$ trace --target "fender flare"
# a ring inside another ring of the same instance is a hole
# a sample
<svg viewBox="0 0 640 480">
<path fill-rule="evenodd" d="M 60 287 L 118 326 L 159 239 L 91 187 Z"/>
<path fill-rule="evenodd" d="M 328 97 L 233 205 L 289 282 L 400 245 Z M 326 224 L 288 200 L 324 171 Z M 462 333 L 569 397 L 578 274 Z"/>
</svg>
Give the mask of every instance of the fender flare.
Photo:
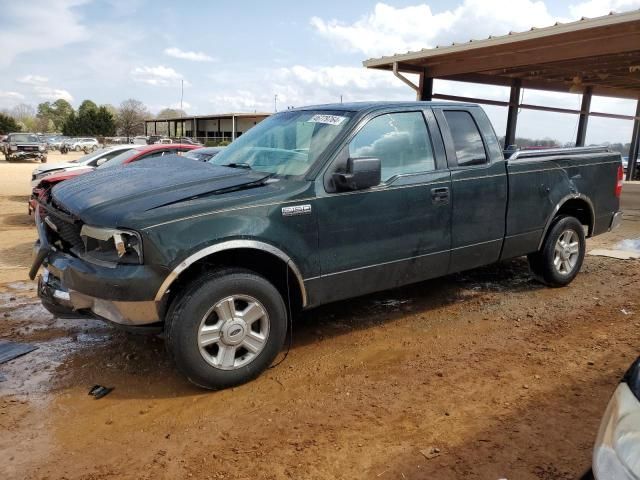
<svg viewBox="0 0 640 480">
<path fill-rule="evenodd" d="M 213 254 L 229 250 L 240 249 L 248 249 L 259 250 L 273 255 L 284 261 L 291 270 L 297 280 L 301 292 L 303 308 L 307 305 L 307 294 L 302 275 L 300 271 L 291 258 L 284 252 L 278 248 L 267 243 L 255 240 L 240 239 L 223 242 L 208 246 L 194 253 L 181 262 L 170 272 L 161 285 L 155 297 L 156 302 L 161 301 L 163 297 L 180 274 L 197 261 Z"/>
<path fill-rule="evenodd" d="M 589 207 L 591 218 L 591 223 L 589 226 L 589 234 L 590 236 L 595 229 L 595 223 L 596 219 L 593 204 L 589 198 L 586 195 L 578 193 L 573 193 L 565 196 L 557 203 L 547 220 L 544 227 L 541 238 L 539 242 L 538 249 L 540 249 L 546 237 L 546 235 L 552 223 L 558 212 L 567 201 L 576 199 L 583 200 Z"/>
</svg>

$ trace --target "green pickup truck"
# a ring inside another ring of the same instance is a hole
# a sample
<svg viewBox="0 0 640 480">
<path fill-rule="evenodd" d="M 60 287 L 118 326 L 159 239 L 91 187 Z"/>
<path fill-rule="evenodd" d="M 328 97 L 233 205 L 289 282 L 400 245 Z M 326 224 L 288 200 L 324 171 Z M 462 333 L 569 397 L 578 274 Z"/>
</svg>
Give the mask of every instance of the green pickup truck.
<svg viewBox="0 0 640 480">
<path fill-rule="evenodd" d="M 275 114 L 251 129 L 209 162 L 196 162 L 176 156 L 145 160 L 127 166 L 95 172 L 59 184 L 41 199 L 37 212 L 38 233 L 30 277 L 39 275 L 39 292 L 43 305 L 57 316 L 94 316 L 133 328 L 161 328 L 176 366 L 194 383 L 206 388 L 222 388 L 246 382 L 266 370 L 283 346 L 293 316 L 299 310 L 429 279 L 527 254 L 533 276 L 551 287 L 567 286 L 580 270 L 585 252 L 585 238 L 613 230 L 621 220 L 622 157 L 601 147 L 517 152 L 506 160 L 487 116 L 478 105 L 428 102 L 374 102 L 305 107 Z"/>
</svg>

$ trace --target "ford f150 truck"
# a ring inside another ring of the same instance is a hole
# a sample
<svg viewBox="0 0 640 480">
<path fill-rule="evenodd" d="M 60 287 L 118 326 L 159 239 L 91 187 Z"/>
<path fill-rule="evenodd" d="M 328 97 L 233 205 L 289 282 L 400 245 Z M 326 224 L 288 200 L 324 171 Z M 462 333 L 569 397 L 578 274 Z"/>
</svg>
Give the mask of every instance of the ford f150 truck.
<svg viewBox="0 0 640 480">
<path fill-rule="evenodd" d="M 580 270 L 585 252 L 585 238 L 612 230 L 620 221 L 619 201 L 622 185 L 621 157 L 603 147 L 518 152 L 506 161 L 488 118 L 478 105 L 426 102 L 394 103 L 380 102 L 317 106 L 283 111 L 258 124 L 206 164 L 180 158 L 142 161 L 122 167 L 101 170 L 61 183 L 40 199 L 36 220 L 39 235 L 30 276 L 34 278 L 42 266 L 38 289 L 43 305 L 57 316 L 91 315 L 131 327 L 149 325 L 164 329 L 167 346 L 177 366 L 193 383 L 208 388 L 223 388 L 249 381 L 269 366 L 284 345 L 292 313 L 326 303 L 405 285 L 527 254 L 533 276 L 555 288 L 569 284 Z"/>
</svg>

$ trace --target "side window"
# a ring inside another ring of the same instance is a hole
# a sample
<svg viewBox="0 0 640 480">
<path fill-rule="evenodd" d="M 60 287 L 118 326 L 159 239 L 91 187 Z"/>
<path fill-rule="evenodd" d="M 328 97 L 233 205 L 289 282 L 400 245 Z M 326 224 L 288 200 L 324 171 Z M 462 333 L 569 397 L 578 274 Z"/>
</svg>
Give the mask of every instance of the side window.
<svg viewBox="0 0 640 480">
<path fill-rule="evenodd" d="M 403 112 L 397 113 L 383 114 L 369 121 L 352 140 L 349 146 L 349 154 L 350 158 L 369 157 L 375 157 L 381 159 L 382 173 L 382 181 L 386 181 L 397 175 L 430 171 L 435 169 L 435 160 L 424 118 L 421 112 Z"/>
<path fill-rule="evenodd" d="M 459 166 L 481 165 L 487 163 L 487 157 L 481 136 L 477 126 L 473 118 L 469 112 L 457 110 L 447 111 L 445 109 L 444 113 L 453 141 Z"/>
</svg>

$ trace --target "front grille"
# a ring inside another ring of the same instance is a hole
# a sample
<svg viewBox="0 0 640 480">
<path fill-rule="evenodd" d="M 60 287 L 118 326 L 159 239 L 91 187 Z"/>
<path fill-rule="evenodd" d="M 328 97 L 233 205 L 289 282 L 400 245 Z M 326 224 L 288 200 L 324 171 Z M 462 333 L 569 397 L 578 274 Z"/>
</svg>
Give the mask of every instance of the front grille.
<svg viewBox="0 0 640 480">
<path fill-rule="evenodd" d="M 64 251 L 74 251 L 77 253 L 84 251 L 84 243 L 80 235 L 81 225 L 76 222 L 71 222 L 52 214 L 47 216 L 47 224 L 50 222 L 55 226 L 55 229 L 48 225 L 49 233 L 55 238 L 59 240 Z"/>
</svg>

